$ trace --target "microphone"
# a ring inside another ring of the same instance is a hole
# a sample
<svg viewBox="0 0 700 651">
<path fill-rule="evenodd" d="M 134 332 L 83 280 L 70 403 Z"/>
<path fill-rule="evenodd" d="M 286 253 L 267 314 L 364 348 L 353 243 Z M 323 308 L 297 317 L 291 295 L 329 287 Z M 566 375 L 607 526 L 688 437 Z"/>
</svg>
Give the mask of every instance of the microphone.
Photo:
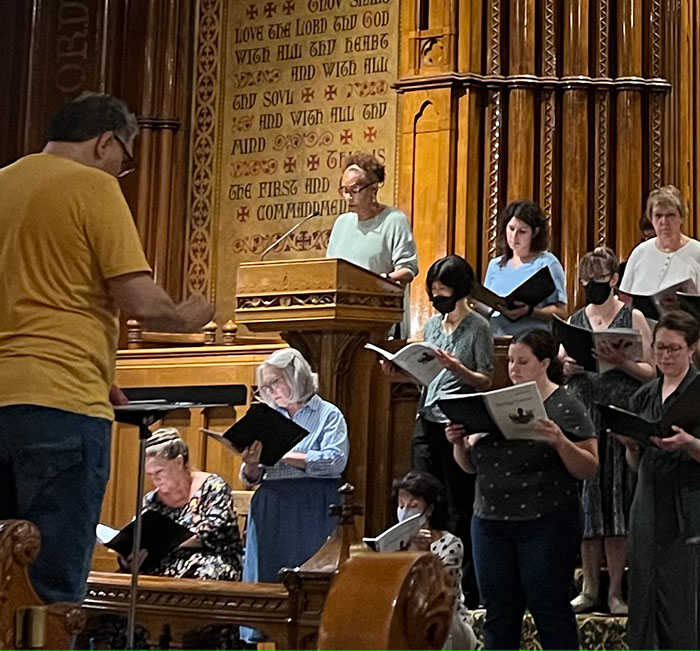
<svg viewBox="0 0 700 651">
<path fill-rule="evenodd" d="M 278 238 L 264 250 L 260 256 L 259 261 L 263 261 L 266 255 L 280 243 L 284 240 L 296 230 L 309 220 L 320 215 L 320 211 L 314 211 L 308 215 L 301 221 L 295 225 L 282 235 Z"/>
</svg>

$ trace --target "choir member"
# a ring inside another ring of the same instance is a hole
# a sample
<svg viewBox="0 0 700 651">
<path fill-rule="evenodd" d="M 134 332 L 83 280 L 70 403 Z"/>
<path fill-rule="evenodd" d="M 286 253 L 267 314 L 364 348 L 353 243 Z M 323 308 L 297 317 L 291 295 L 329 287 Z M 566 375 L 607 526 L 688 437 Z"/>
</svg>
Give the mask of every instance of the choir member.
<svg viewBox="0 0 700 651">
<path fill-rule="evenodd" d="M 629 515 L 636 479 L 626 463 L 624 446 L 606 433 L 595 405 L 599 403 L 611 404 L 626 408 L 630 398 L 643 382 L 651 380 L 655 374 L 651 353 L 651 332 L 643 314 L 622 302 L 614 292 L 618 279 L 618 261 L 611 249 L 600 246 L 580 259 L 578 274 L 585 293 L 586 305 L 571 316 L 568 322 L 595 332 L 612 328 L 638 329 L 642 339 L 643 360 L 628 360 L 623 351 L 602 344 L 597 351 L 598 358 L 614 367 L 601 373 L 586 372 L 573 358 L 564 357 L 564 369 L 568 389 L 588 407 L 598 436 L 600 466 L 595 476 L 584 481 L 582 496 L 584 515 L 584 531 L 581 552 L 583 568 L 583 590 L 572 602 L 575 612 L 582 612 L 597 605 L 601 564 L 605 556 L 610 580 L 607 599 L 610 613 L 617 615 L 627 614 L 627 607 L 622 596 L 622 578 L 625 570 Z"/>
<path fill-rule="evenodd" d="M 577 560 L 582 521 L 578 481 L 593 476 L 598 466 L 597 443 L 593 425 L 583 404 L 558 384 L 561 369 L 555 341 L 549 332 L 532 330 L 514 336 L 508 352 L 509 377 L 514 384 L 536 381 L 549 419 L 537 422 L 537 430 L 545 441 L 507 440 L 500 434 L 464 436 L 464 426 L 449 424 L 445 434 L 453 446 L 455 459 L 465 471 L 476 474 L 476 493 L 472 531 L 477 578 L 486 609 L 484 632 L 486 649 L 519 649 L 523 616 L 526 606 L 534 618 L 543 649 L 579 649 L 577 628 L 568 593 Z"/>
<path fill-rule="evenodd" d="M 487 320 L 469 306 L 468 297 L 474 282 L 474 273 L 468 262 L 459 256 L 453 255 L 436 260 L 427 272 L 426 289 L 432 304 L 439 313 L 426 322 L 423 333 L 424 340 L 438 347 L 437 358 L 445 368 L 422 392 L 412 446 L 412 469 L 428 472 L 445 484 L 450 515 L 448 529 L 462 540 L 465 550 L 463 585 L 467 605 L 471 608 L 478 607 L 479 597 L 471 559 L 471 542 L 469 526 L 474 498 L 474 479 L 460 470 L 454 459 L 451 446 L 445 439 L 444 428 L 448 420 L 436 403 L 441 395 L 485 390 L 489 388 L 493 369 L 493 339 Z M 412 380 L 390 365 L 382 363 L 382 368 L 390 377 L 407 381 Z"/>
<path fill-rule="evenodd" d="M 428 473 L 412 470 L 399 481 L 395 481 L 393 487 L 393 495 L 397 502 L 397 519 L 401 521 L 418 514 L 423 514 L 423 527 L 412 543 L 412 549 L 432 552 L 439 558 L 445 569 L 448 584 L 454 593 L 454 612 L 449 636 L 443 648 L 448 649 L 476 649 L 476 639 L 470 623 L 470 617 L 466 607 L 461 583 L 464 548 L 460 539 L 447 530 L 448 513 L 444 487 L 437 479 Z"/>
<path fill-rule="evenodd" d="M 543 267 L 549 267 L 555 286 L 554 292 L 537 306 L 531 308 L 521 302 L 509 310 L 504 304 L 500 310 L 490 311 L 490 321 L 494 335 L 512 335 L 531 328 L 548 329 L 553 314 L 565 318 L 567 298 L 564 271 L 560 262 L 547 248 L 549 244 L 549 231 L 548 220 L 538 205 L 528 200 L 518 200 L 510 203 L 500 217 L 498 232 L 499 257 L 492 259 L 489 263 L 483 285 L 500 296 L 506 296 L 519 285 Z"/>
<path fill-rule="evenodd" d="M 329 513 L 329 507 L 338 502 L 338 480 L 347 463 L 349 448 L 346 421 L 338 408 L 318 395 L 318 377 L 298 350 L 287 348 L 275 352 L 256 369 L 256 379 L 261 398 L 264 402 L 309 431 L 308 435 L 272 467 L 260 465 L 262 442 L 256 441 L 242 452 L 241 478 L 249 485 L 259 484 L 250 505 L 242 580 L 250 582 L 276 582 L 281 567 L 295 567 L 305 562 L 318 550 L 336 525 L 336 521 Z M 243 638 L 253 640 L 251 629 L 243 629 Z"/>
<path fill-rule="evenodd" d="M 193 469 L 190 464 L 188 447 L 175 428 L 162 428 L 153 433 L 146 443 L 146 474 L 156 487 L 144 496 L 144 509 L 156 511 L 166 516 L 192 531 L 194 535 L 165 557 L 150 574 L 180 578 L 241 580 L 242 545 L 237 523 L 232 491 L 226 481 L 218 475 Z"/>
<path fill-rule="evenodd" d="M 628 642 L 630 648 L 696 648 L 695 609 L 693 597 L 698 589 L 692 549 L 686 544 L 687 539 L 699 535 L 700 528 L 700 429 L 695 427 L 691 433 L 674 426 L 674 434 L 667 438 L 652 437 L 653 445 L 643 447 L 628 437 L 618 437 L 625 443 L 628 463 L 638 472 L 637 489 L 632 506 L 629 539 L 629 615 Z M 662 416 L 699 374 L 691 362 L 700 334 L 697 322 L 685 312 L 673 311 L 661 317 L 654 329 L 653 351 L 660 376 L 640 388 L 631 398 L 630 409 L 647 419 L 654 420 Z"/>
<path fill-rule="evenodd" d="M 678 189 L 670 184 L 652 191 L 648 196 L 646 212 L 657 236 L 640 243 L 632 252 L 627 262 L 620 288 L 625 293 L 648 295 L 688 279 L 695 283 L 696 288 L 700 289 L 700 242 L 683 234 L 681 228 L 687 215 L 686 204 Z"/>
</svg>

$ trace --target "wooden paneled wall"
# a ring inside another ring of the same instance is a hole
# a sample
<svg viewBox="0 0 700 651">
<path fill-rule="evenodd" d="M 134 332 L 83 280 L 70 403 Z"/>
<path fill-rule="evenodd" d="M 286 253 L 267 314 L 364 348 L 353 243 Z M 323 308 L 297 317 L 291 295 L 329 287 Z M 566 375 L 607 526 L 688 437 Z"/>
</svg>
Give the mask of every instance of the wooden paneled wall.
<svg viewBox="0 0 700 651">
<path fill-rule="evenodd" d="M 480 275 L 496 252 L 497 215 L 514 198 L 531 198 L 540 203 L 552 221 L 552 248 L 566 268 L 571 304 L 579 303 L 576 264 L 582 254 L 599 244 L 608 243 L 624 258 L 638 241 L 638 222 L 648 190 L 665 183 L 679 184 L 697 208 L 697 130 L 690 116 L 699 99 L 691 69 L 697 57 L 698 2 L 653 0 L 431 0 L 405 0 L 402 6 L 402 55 L 398 88 L 400 95 L 400 164 L 397 193 L 399 206 L 412 217 L 424 274 L 429 262 L 452 251 L 468 257 Z M 429 306 L 422 291 L 414 291 L 412 320 L 415 329 L 429 316 Z M 687 230 L 696 234 L 695 217 Z"/>
</svg>

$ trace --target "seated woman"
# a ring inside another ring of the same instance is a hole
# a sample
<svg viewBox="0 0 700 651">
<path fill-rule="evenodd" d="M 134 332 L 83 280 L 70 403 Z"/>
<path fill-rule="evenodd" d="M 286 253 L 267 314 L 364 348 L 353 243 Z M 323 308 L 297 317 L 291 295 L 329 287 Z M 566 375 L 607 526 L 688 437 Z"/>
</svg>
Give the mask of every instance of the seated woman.
<svg viewBox="0 0 700 651">
<path fill-rule="evenodd" d="M 648 648 L 697 649 L 693 596 L 698 589 L 694 567 L 693 548 L 686 544 L 687 539 L 700 534 L 700 421 L 691 433 L 674 426 L 674 434 L 667 438 L 652 437 L 652 445 L 643 447 L 631 438 L 617 436 L 626 446 L 627 461 L 638 473 L 637 488 L 632 506 L 629 537 L 629 615 L 628 638 L 629 648 Z M 650 420 L 660 419 L 699 374 L 691 362 L 700 337 L 700 329 L 697 322 L 685 312 L 673 311 L 661 317 L 654 329 L 653 348 L 656 366 L 661 375 L 640 387 L 630 400 L 630 410 Z"/>
<path fill-rule="evenodd" d="M 319 549 L 336 525 L 336 520 L 329 515 L 329 506 L 338 502 L 338 480 L 347 463 L 349 448 L 346 422 L 339 408 L 319 397 L 317 376 L 298 350 L 290 348 L 276 351 L 257 368 L 256 377 L 262 400 L 309 431 L 306 437 L 272 467 L 260 465 L 262 442 L 256 441 L 242 452 L 241 478 L 248 484 L 260 484 L 253 497 L 250 506 L 243 576 L 244 581 L 276 582 L 281 567 L 295 567 L 305 562 Z"/>
<path fill-rule="evenodd" d="M 448 514 L 444 488 L 440 482 L 430 474 L 419 471 L 411 471 L 399 481 L 394 482 L 393 495 L 397 502 L 397 517 L 399 521 L 420 513 L 425 517 L 425 528 L 421 530 L 421 534 L 414 542 L 413 547 L 425 551 L 430 551 L 439 558 L 445 568 L 448 584 L 452 588 L 454 595 L 454 614 L 450 633 L 444 647 L 446 649 L 476 649 L 476 640 L 471 624 L 462 589 L 462 567 L 464 548 L 461 540 L 446 530 Z"/>
<path fill-rule="evenodd" d="M 498 240 L 500 255 L 489 262 L 483 285 L 500 296 L 505 296 L 543 267 L 549 267 L 556 290 L 539 305 L 531 309 L 526 304 L 516 304 L 511 310 L 504 306 L 498 311 L 489 312 L 493 335 L 513 335 L 532 328 L 548 330 L 553 314 L 565 319 L 567 297 L 564 271 L 560 262 L 547 248 L 549 244 L 549 231 L 547 218 L 537 204 L 526 199 L 510 202 L 499 219 Z M 482 306 L 477 307 L 483 313 Z M 483 305 L 484 310 L 491 309 Z"/>
<path fill-rule="evenodd" d="M 519 649 L 523 615 L 527 607 L 534 618 L 543 649 L 579 649 L 577 625 L 569 599 L 569 590 L 577 560 L 582 520 L 578 481 L 593 476 L 598 466 L 597 445 L 593 425 L 583 405 L 549 377 L 559 379 L 560 369 L 557 346 L 551 334 L 542 330 L 532 330 L 515 335 L 509 348 L 508 365 L 510 379 L 515 384 L 535 381 L 549 419 L 539 421 L 535 427 L 543 440 L 506 440 L 501 433 L 464 437 L 464 426 L 451 424 L 446 427 L 447 438 L 453 444 L 455 459 L 465 471 L 476 473 L 476 495 L 472 525 L 473 550 L 478 583 L 486 608 L 484 631 L 486 649 Z"/>
<path fill-rule="evenodd" d="M 189 448 L 175 428 L 162 428 L 153 433 L 146 443 L 146 473 L 156 487 L 144 496 L 144 510 L 154 510 L 168 517 L 196 533 L 163 559 L 151 573 L 158 575 L 181 578 L 241 580 L 242 543 L 238 528 L 231 489 L 224 479 L 215 474 L 192 469 L 189 462 Z"/>
</svg>

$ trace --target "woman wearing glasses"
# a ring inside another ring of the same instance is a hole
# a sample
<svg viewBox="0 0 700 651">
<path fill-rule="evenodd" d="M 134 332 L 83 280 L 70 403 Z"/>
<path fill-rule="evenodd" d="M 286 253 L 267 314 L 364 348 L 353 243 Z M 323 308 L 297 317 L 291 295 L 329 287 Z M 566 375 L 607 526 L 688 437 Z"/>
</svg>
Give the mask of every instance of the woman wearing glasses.
<svg viewBox="0 0 700 651">
<path fill-rule="evenodd" d="M 349 448 L 346 422 L 338 407 L 318 397 L 318 378 L 299 351 L 288 348 L 274 352 L 256 369 L 256 378 L 262 400 L 309 431 L 306 437 L 272 467 L 260 465 L 262 442 L 256 441 L 242 452 L 241 479 L 249 485 L 260 484 L 250 504 L 243 573 L 243 582 L 276 582 L 281 567 L 294 567 L 308 560 L 320 547 L 336 525 L 329 513 L 329 506 L 338 502 L 338 480 L 347 463 Z"/>
<path fill-rule="evenodd" d="M 372 154 L 358 153 L 347 158 L 339 189 L 341 195 L 347 203 L 348 212 L 340 215 L 333 226 L 326 255 L 344 259 L 403 284 L 409 284 L 418 273 L 416 249 L 409 222 L 404 213 L 395 208 L 377 202 L 377 192 L 385 177 L 385 168 Z"/>
<path fill-rule="evenodd" d="M 632 506 L 629 539 L 629 612 L 628 643 L 630 648 L 696 648 L 693 595 L 698 588 L 695 579 L 692 549 L 685 542 L 700 532 L 700 418 L 697 426 L 691 434 L 674 425 L 674 434 L 667 438 L 651 437 L 652 445 L 643 447 L 629 437 L 617 436 L 625 444 L 627 461 L 638 473 L 637 489 Z M 634 412 L 650 420 L 659 419 L 699 374 L 691 362 L 700 334 L 698 323 L 685 312 L 671 311 L 661 317 L 654 330 L 653 350 L 660 377 L 644 385 L 632 396 L 630 406 Z"/>
<path fill-rule="evenodd" d="M 601 567 L 604 556 L 610 579 L 607 598 L 610 614 L 621 615 L 628 613 L 622 594 L 622 579 L 625 569 L 630 508 L 637 478 L 625 462 L 625 448 L 605 432 L 596 403 L 610 404 L 626 408 L 631 397 L 642 384 L 656 377 L 651 355 L 651 332 L 643 314 L 622 302 L 614 293 L 619 277 L 619 264 L 613 251 L 605 247 L 598 247 L 580 260 L 578 270 L 579 279 L 584 289 L 586 305 L 571 316 L 568 322 L 594 332 L 615 328 L 635 328 L 642 337 L 643 359 L 637 360 L 628 359 L 622 350 L 609 345 L 600 345 L 597 358 L 606 365 L 601 373 L 586 372 L 572 357 L 564 357 L 564 371 L 569 390 L 589 408 L 598 438 L 600 466 L 596 475 L 583 483 L 582 501 L 585 519 L 581 553 L 583 569 L 583 590 L 571 603 L 575 612 L 583 612 L 597 606 Z"/>
</svg>

